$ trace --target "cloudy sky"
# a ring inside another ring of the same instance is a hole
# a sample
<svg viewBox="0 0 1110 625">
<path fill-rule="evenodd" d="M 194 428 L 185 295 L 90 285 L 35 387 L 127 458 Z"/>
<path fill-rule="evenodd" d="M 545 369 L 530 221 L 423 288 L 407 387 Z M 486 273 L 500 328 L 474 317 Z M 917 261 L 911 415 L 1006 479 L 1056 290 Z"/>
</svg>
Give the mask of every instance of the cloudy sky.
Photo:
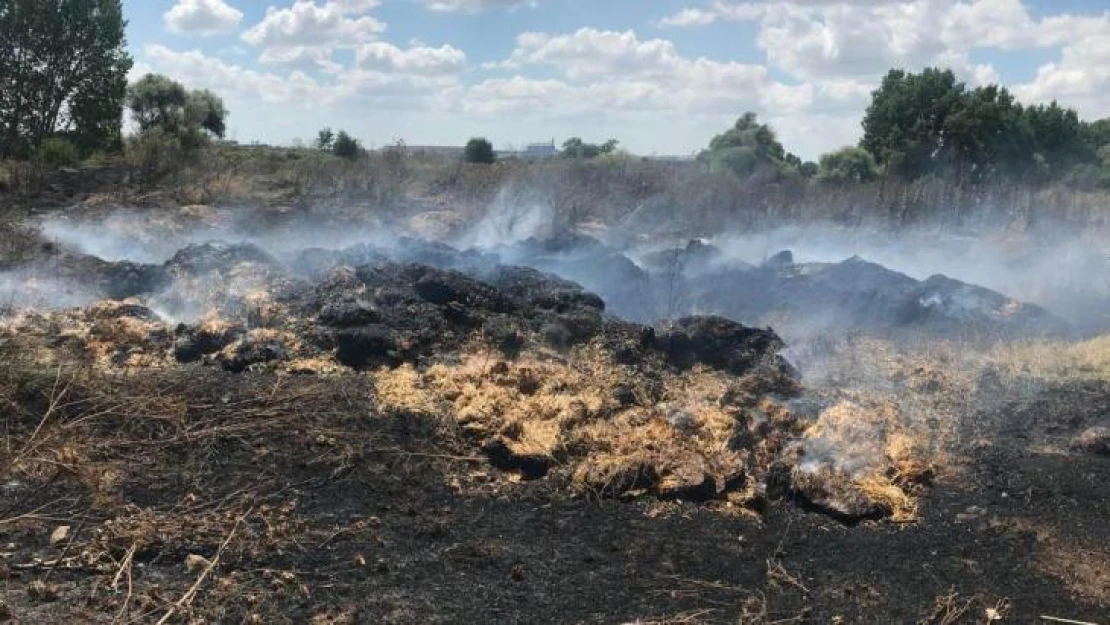
<svg viewBox="0 0 1110 625">
<path fill-rule="evenodd" d="M 171 75 L 191 87 L 208 87 L 223 96 L 230 110 L 230 138 L 288 145 L 296 138 L 310 140 L 322 126 L 342 127 L 372 146 L 403 138 L 409 144 L 459 145 L 472 136 L 487 136 L 499 149 L 576 135 L 595 142 L 614 137 L 639 154 L 690 154 L 749 109 L 774 125 L 787 148 L 807 158 L 858 140 L 860 119 L 871 89 L 892 66 L 913 70 L 933 65 L 950 67 L 970 83 L 1003 82 L 1027 102 L 1056 99 L 1090 118 L 1110 117 L 1110 0 L 799 0 L 783 1 L 683 0 L 124 0 L 137 75 L 151 70 Z"/>
</svg>

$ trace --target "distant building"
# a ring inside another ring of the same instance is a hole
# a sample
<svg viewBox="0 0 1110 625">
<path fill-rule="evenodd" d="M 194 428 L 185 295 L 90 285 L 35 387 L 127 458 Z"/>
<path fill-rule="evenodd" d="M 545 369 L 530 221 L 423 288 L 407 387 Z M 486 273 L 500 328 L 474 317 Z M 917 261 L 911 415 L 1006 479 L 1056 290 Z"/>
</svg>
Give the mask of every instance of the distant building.
<svg viewBox="0 0 1110 625">
<path fill-rule="evenodd" d="M 548 143 L 537 143 L 527 145 L 522 155 L 529 158 L 549 158 L 558 155 L 558 149 L 556 148 L 554 138 Z"/>
</svg>

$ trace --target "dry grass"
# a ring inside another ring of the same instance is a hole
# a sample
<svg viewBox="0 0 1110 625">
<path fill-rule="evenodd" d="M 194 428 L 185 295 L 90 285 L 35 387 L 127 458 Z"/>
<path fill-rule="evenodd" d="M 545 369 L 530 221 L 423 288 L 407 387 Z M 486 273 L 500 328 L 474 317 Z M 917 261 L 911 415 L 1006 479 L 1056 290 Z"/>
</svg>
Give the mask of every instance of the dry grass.
<svg viewBox="0 0 1110 625">
<path fill-rule="evenodd" d="M 1110 335 L 1103 335 L 1083 342 L 1025 342 L 1004 344 L 985 354 L 986 361 L 1011 377 L 1031 376 L 1051 380 L 1087 380 L 1110 381 Z"/>
<path fill-rule="evenodd" d="M 91 590 L 121 622 L 154 620 L 171 609 L 188 613 L 192 599 L 202 592 L 209 619 L 220 613 L 219 603 L 234 600 L 246 587 L 229 581 L 218 568 L 213 549 L 230 562 L 297 551 L 300 544 L 318 544 L 334 526 L 310 527 L 298 518 L 295 498 L 283 493 L 290 484 L 268 472 L 282 461 L 316 468 L 325 479 L 377 448 L 376 433 L 364 426 L 369 387 L 358 377 L 333 378 L 257 379 L 204 370 L 104 372 L 93 367 L 68 365 L 51 370 L 22 366 L 6 352 L 0 371 L 0 403 L 6 415 L 0 434 L 0 480 L 12 491 L 0 507 L 0 531 L 20 545 L 6 548 L 5 565 L 19 572 L 8 584 L 25 583 L 34 602 L 52 601 L 50 573 L 60 568 L 103 579 Z M 149 562 L 152 557 L 184 560 L 198 551 L 207 554 L 215 587 L 194 575 L 187 582 L 131 574 L 133 561 Z M 51 560 L 26 549 L 27 539 L 62 524 L 76 526 L 64 551 Z"/>
<path fill-rule="evenodd" d="M 751 388 L 756 392 L 734 405 L 722 400 L 737 382 L 725 374 L 701 369 L 663 376 L 657 383 L 629 367 L 614 362 L 601 350 L 587 347 L 566 356 L 545 352 L 530 352 L 511 362 L 483 349 L 465 354 L 457 364 L 438 364 L 421 373 L 410 366 L 380 370 L 373 375 L 379 403 L 385 409 L 429 415 L 449 415 L 466 436 L 487 448 L 504 449 L 512 462 L 537 462 L 563 468 L 575 490 L 585 494 L 617 496 L 649 492 L 665 496 L 715 496 L 726 491 L 743 501 L 785 441 L 798 433 L 795 418 L 784 406 L 761 396 L 757 382 Z"/>
<path fill-rule="evenodd" d="M 888 511 L 893 521 L 900 522 L 913 521 L 917 516 L 916 494 L 921 485 L 928 482 L 934 473 L 934 458 L 928 452 L 929 433 L 904 418 L 898 404 L 890 398 L 865 396 L 854 401 L 843 401 L 823 411 L 806 433 L 801 470 L 812 473 L 824 469 L 841 475 L 867 500 Z"/>
</svg>

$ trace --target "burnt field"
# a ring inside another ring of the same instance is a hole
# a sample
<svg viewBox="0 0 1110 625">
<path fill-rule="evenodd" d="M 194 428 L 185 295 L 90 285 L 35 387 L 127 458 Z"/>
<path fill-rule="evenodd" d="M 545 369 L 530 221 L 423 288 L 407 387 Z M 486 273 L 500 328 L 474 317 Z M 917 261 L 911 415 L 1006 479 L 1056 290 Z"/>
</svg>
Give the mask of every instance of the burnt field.
<svg viewBox="0 0 1110 625">
<path fill-rule="evenodd" d="M 965 258 L 946 251 L 914 255 L 829 233 L 819 246 L 780 232 L 693 240 L 529 226 L 527 215 L 499 215 L 468 224 L 437 210 L 386 225 L 358 214 L 200 206 L 129 210 L 85 204 L 7 224 L 0 287 L 0 408 L 5 415 L 0 452 L 0 618 L 17 622 L 614 623 L 1106 623 L 1110 595 L 1110 345 L 1104 255 L 1081 245 L 1042 247 L 1002 264 L 987 238 L 973 242 Z M 1053 275 L 1087 276 L 1079 288 Z"/>
</svg>

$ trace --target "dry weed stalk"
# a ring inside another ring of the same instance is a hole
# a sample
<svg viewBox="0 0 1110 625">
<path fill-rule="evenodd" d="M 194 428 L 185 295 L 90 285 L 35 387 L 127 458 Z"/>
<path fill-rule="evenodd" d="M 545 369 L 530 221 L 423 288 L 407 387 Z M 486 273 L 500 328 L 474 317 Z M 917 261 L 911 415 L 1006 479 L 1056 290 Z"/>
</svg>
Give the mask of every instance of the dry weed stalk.
<svg viewBox="0 0 1110 625">
<path fill-rule="evenodd" d="M 201 585 L 213 569 L 217 566 L 224 551 L 235 535 L 244 519 L 253 512 L 253 506 L 238 519 L 227 536 L 218 548 L 215 554 L 202 571 L 195 582 L 175 604 L 157 621 L 157 625 L 163 625 L 178 611 L 188 606 L 192 601 Z"/>
<path fill-rule="evenodd" d="M 929 615 L 919 621 L 918 625 L 952 625 L 958 622 L 969 611 L 976 600 L 975 596 L 962 601 L 958 592 L 953 588 L 945 594 L 937 597 Z"/>
</svg>

